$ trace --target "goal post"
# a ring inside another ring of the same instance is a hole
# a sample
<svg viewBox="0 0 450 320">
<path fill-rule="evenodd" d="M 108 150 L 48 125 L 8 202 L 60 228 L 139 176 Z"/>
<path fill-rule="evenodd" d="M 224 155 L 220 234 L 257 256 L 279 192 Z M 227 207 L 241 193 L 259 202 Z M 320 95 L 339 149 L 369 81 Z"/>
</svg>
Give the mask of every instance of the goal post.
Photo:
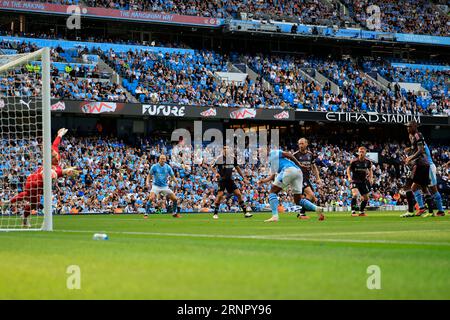
<svg viewBox="0 0 450 320">
<path fill-rule="evenodd" d="M 4 55 L 0 55 L 0 231 L 36 231 L 40 230 L 53 231 L 52 200 L 52 163 L 51 154 L 52 150 L 51 133 L 50 66 L 50 48 L 43 48 L 31 53 Z"/>
</svg>

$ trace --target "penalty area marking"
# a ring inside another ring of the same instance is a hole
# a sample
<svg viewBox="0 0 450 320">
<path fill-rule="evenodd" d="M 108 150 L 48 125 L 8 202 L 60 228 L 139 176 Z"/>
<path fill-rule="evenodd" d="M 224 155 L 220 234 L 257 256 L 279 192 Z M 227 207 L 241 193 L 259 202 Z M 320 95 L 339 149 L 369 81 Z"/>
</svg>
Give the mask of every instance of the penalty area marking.
<svg viewBox="0 0 450 320">
<path fill-rule="evenodd" d="M 136 235 L 158 236 L 177 237 L 206 238 L 242 239 L 270 240 L 289 241 L 302 241 L 321 242 L 344 243 L 363 243 L 386 244 L 420 245 L 433 246 L 450 246 L 450 242 L 430 242 L 408 241 L 385 240 L 373 239 L 375 240 L 357 239 L 343 239 L 321 238 L 298 237 L 286 236 L 280 236 L 272 235 L 274 236 L 254 235 L 229 235 L 207 234 L 172 233 L 146 232 L 122 231 L 103 231 L 100 232 L 105 232 L 111 234 Z M 98 233 L 99 230 L 94 231 L 82 230 L 58 230 L 53 232 L 72 233 Z M 359 231 L 359 235 L 364 234 L 371 235 L 371 232 L 364 233 Z M 312 236 L 321 236 L 320 232 L 319 234 L 308 234 Z M 411 232 L 416 231 L 418 230 L 411 230 Z M 377 232 L 378 234 L 383 232 Z"/>
</svg>

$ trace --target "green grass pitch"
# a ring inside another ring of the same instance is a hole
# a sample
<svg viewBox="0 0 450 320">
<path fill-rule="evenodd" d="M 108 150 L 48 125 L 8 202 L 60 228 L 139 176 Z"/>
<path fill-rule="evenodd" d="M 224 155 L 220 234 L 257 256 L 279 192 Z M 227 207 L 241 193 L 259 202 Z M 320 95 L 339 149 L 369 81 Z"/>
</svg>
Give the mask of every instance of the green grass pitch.
<svg viewBox="0 0 450 320">
<path fill-rule="evenodd" d="M 176 220 L 169 215 L 152 215 L 146 220 L 140 215 L 58 216 L 54 218 L 55 232 L 0 232 L 0 299 L 320 299 L 450 299 L 450 216 L 429 218 L 418 217 L 401 219 L 399 213 L 373 212 L 367 217 L 353 217 L 345 213 L 328 214 L 326 220 L 320 223 L 312 213 L 310 220 L 300 221 L 292 214 L 282 214 L 278 223 L 268 224 L 263 222 L 270 214 L 256 214 L 252 219 L 245 219 L 239 214 L 223 214 L 218 221 L 212 219 L 210 214 L 190 214 Z M 72 264 L 80 267 L 81 290 L 69 290 L 66 285 L 69 275 L 66 268 Z M 367 285 L 367 268 L 372 265 L 380 266 L 381 289 L 368 290 Z M 106 241 L 93 241 L 92 237 L 95 232 L 106 232 L 110 239 Z"/>
</svg>

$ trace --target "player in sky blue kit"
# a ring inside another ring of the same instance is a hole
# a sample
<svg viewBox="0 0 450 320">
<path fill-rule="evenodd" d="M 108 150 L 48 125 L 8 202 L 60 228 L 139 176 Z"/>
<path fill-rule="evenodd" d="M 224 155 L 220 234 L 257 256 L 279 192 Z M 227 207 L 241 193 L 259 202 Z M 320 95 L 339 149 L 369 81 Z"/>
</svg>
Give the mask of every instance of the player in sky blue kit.
<svg viewBox="0 0 450 320">
<path fill-rule="evenodd" d="M 278 207 L 279 203 L 277 194 L 282 190 L 286 189 L 290 186 L 291 190 L 294 195 L 294 202 L 309 211 L 315 211 L 319 213 L 319 220 L 324 220 L 323 209 L 322 207 L 317 206 L 302 196 L 303 180 L 303 175 L 301 169 L 300 170 L 301 165 L 299 162 L 291 153 L 280 150 L 272 150 L 269 154 L 269 165 L 271 169 L 271 173 L 267 178 L 259 180 L 257 184 L 263 184 L 273 180 L 269 196 L 269 201 L 272 211 L 272 217 L 264 222 L 276 222 L 279 220 L 278 211 Z"/>
<path fill-rule="evenodd" d="M 172 207 L 173 217 L 180 217 L 177 206 L 178 202 L 177 198 L 172 190 L 168 186 L 168 181 L 169 175 L 172 179 L 176 183 L 175 175 L 173 169 L 166 163 L 167 159 L 165 155 L 160 155 L 158 163 L 151 166 L 150 172 L 147 178 L 147 186 L 151 186 L 150 195 L 150 199 L 151 203 L 154 203 L 158 195 L 161 194 L 168 197 L 167 198 L 172 201 Z M 144 214 L 144 218 L 146 218 L 148 214 Z"/>
<path fill-rule="evenodd" d="M 427 144 L 425 142 L 424 147 L 426 156 L 430 166 L 429 171 L 430 185 L 429 183 L 428 189 L 431 194 L 430 196 L 434 199 L 435 204 L 438 211 L 436 215 L 439 216 L 444 216 L 445 214 L 443 207 L 442 199 L 441 195 L 438 190 L 437 185 L 436 165 L 434 164 L 430 150 Z M 428 202 L 429 209 L 429 213 L 422 216 L 427 217 L 434 216 L 432 207 L 430 202 Z"/>
</svg>

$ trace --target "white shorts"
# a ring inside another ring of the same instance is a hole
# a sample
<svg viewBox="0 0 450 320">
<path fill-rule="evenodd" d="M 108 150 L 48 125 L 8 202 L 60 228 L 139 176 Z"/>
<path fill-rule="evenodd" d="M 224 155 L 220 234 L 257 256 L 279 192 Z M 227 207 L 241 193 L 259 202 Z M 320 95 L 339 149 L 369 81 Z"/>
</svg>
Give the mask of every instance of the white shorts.
<svg viewBox="0 0 450 320">
<path fill-rule="evenodd" d="M 157 197 L 160 193 L 161 194 L 164 196 L 174 194 L 174 193 L 171 189 L 166 186 L 167 187 L 161 187 L 154 185 L 152 185 L 152 187 L 150 191 L 150 193 L 155 193 Z"/>
<path fill-rule="evenodd" d="M 277 174 L 277 175 L 273 184 L 274 185 L 283 189 L 287 189 L 290 186 L 294 194 L 302 194 L 303 184 L 303 175 L 301 169 L 299 169 L 294 167 L 290 167 Z"/>
<path fill-rule="evenodd" d="M 437 181 L 436 166 L 435 164 L 431 164 L 429 170 L 429 174 L 430 182 L 429 186 L 435 186 L 437 185 Z"/>
</svg>

